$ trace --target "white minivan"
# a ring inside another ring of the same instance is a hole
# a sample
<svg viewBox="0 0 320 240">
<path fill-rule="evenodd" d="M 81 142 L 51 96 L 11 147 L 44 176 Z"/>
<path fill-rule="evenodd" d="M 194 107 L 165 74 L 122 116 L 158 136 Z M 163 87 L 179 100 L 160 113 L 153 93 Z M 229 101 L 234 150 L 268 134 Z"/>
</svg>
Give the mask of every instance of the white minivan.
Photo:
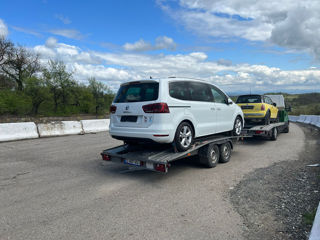
<svg viewBox="0 0 320 240">
<path fill-rule="evenodd" d="M 134 142 L 151 141 L 159 143 L 175 143 L 176 147 L 179 151 L 185 151 L 190 148 L 195 138 L 220 133 L 232 131 L 234 135 L 240 135 L 244 122 L 243 112 L 240 107 L 231 100 L 224 92 L 214 85 L 202 80 L 183 78 L 167 78 L 163 79 L 154 79 L 129 82 L 122 84 L 110 108 L 110 124 L 109 129 L 111 137 L 130 143 Z"/>
</svg>

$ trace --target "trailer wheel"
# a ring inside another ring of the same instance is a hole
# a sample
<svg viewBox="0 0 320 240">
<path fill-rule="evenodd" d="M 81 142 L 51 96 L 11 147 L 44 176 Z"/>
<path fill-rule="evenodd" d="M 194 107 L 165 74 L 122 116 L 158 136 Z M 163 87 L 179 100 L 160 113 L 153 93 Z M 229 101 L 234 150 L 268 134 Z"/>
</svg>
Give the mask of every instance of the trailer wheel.
<svg viewBox="0 0 320 240">
<path fill-rule="evenodd" d="M 199 157 L 200 163 L 204 164 L 206 167 L 211 168 L 216 167 L 216 166 L 219 161 L 220 154 L 219 151 L 219 147 L 215 144 L 210 144 L 203 147 L 199 150 Z"/>
<path fill-rule="evenodd" d="M 276 128 L 275 126 L 272 130 L 271 140 L 273 140 L 273 141 L 277 140 L 278 132 L 277 126 Z"/>
<path fill-rule="evenodd" d="M 225 163 L 229 162 L 229 159 L 230 161 L 232 151 L 231 146 L 229 142 L 227 142 L 220 145 L 220 157 L 219 162 L 221 163 Z"/>
</svg>

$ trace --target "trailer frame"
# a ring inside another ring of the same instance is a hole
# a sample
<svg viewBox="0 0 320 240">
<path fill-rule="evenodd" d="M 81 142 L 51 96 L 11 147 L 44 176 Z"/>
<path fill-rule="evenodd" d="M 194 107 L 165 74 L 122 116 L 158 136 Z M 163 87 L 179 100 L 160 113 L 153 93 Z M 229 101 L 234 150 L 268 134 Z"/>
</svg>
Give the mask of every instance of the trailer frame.
<svg viewBox="0 0 320 240">
<path fill-rule="evenodd" d="M 215 136 L 212 136 L 196 139 L 191 148 L 183 152 L 178 152 L 173 144 L 169 144 L 165 145 L 157 144 L 152 145 L 140 144 L 133 145 L 125 144 L 115 147 L 109 149 L 103 150 L 101 154 L 102 160 L 120 163 L 139 169 L 145 169 L 158 172 L 167 173 L 171 163 L 177 160 L 193 156 L 199 155 L 199 161 L 207 167 L 211 168 L 216 166 L 219 161 L 224 163 L 229 161 L 231 157 L 231 153 L 234 146 L 235 141 L 239 140 L 240 136 L 230 136 L 219 135 Z"/>
</svg>

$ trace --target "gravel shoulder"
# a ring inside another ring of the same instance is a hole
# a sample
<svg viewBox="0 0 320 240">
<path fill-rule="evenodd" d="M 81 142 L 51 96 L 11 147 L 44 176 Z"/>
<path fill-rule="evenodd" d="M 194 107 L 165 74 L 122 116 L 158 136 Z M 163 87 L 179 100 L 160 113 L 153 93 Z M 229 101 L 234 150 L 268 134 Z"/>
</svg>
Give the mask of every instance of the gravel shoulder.
<svg viewBox="0 0 320 240">
<path fill-rule="evenodd" d="M 236 210 L 242 217 L 245 225 L 244 238 L 249 239 L 307 239 L 311 229 L 312 225 L 307 223 L 305 219 L 305 214 L 313 212 L 317 208 L 320 198 L 320 167 L 308 167 L 307 165 L 320 163 L 320 130 L 311 126 L 305 125 L 300 125 L 306 137 L 303 151 L 300 152 L 298 160 L 293 161 L 291 160 L 275 163 L 268 167 L 258 169 L 246 175 L 234 189 L 230 193 L 231 202 Z"/>
</svg>

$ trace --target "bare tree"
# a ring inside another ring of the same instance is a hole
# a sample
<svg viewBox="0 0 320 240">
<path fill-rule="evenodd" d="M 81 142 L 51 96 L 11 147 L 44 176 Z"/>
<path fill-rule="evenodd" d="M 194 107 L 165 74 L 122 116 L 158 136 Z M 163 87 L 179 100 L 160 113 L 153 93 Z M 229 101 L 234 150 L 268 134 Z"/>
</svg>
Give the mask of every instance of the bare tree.
<svg viewBox="0 0 320 240">
<path fill-rule="evenodd" d="M 8 56 L 12 53 L 13 49 L 13 43 L 6 39 L 2 37 L 0 37 L 0 66 L 4 63 L 5 59 L 9 57 Z"/>
<path fill-rule="evenodd" d="M 19 91 L 23 90 L 24 82 L 27 79 L 32 77 L 33 75 L 41 70 L 41 67 L 39 59 L 39 55 L 32 52 L 23 47 L 19 46 L 20 47 L 13 48 L 12 53 L 8 54 L 8 57 L 4 59 L 4 61 L 1 67 L 2 72 L 15 81 Z"/>
</svg>

